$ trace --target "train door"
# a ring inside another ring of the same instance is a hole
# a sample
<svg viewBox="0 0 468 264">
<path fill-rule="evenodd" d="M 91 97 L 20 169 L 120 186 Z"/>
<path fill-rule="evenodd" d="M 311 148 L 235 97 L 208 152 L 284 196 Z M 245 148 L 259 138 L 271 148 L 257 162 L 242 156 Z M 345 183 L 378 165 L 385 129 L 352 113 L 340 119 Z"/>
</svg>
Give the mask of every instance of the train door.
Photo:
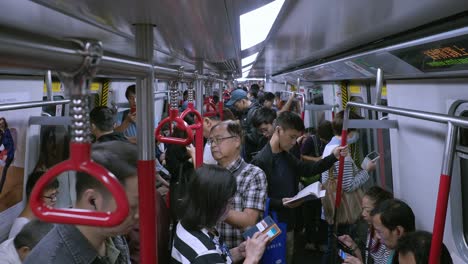
<svg viewBox="0 0 468 264">
<path fill-rule="evenodd" d="M 457 144 L 455 148 L 455 155 L 453 163 L 451 198 L 451 218 L 452 234 L 454 241 L 458 241 L 455 245 L 460 256 L 466 260 L 468 256 L 467 252 L 468 248 L 467 244 L 468 238 L 468 191 L 468 180 L 466 176 L 468 173 L 468 128 L 459 128 L 458 135 Z M 458 117 L 464 117 L 468 118 L 468 101 L 455 101 L 450 108 L 449 114 Z"/>
</svg>

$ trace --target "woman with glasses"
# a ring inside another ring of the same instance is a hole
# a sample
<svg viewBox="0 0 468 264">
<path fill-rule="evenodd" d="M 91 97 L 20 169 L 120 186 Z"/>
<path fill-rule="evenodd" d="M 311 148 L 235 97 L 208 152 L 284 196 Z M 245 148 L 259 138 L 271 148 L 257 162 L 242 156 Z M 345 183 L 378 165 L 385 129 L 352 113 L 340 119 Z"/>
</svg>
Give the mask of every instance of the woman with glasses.
<svg viewBox="0 0 468 264">
<path fill-rule="evenodd" d="M 30 207 L 29 201 L 32 190 L 37 182 L 44 173 L 45 172 L 40 171 L 36 171 L 29 175 L 26 186 L 26 194 L 27 202 L 25 207 L 19 216 L 15 220 L 10 230 L 9 239 L 15 237 L 17 233 L 19 233 L 24 225 L 36 218 L 32 211 Z M 57 201 L 59 183 L 57 179 L 54 179 L 43 189 L 42 194 L 42 200 L 44 204 L 50 207 L 54 207 Z"/>
<path fill-rule="evenodd" d="M 237 247 L 229 250 L 215 228 L 216 224 L 224 220 L 230 208 L 231 200 L 236 192 L 237 186 L 235 179 L 229 171 L 213 165 L 205 165 L 196 171 L 187 193 L 183 199 L 182 204 L 184 211 L 180 221 L 177 225 L 176 232 L 172 248 L 172 255 L 171 263 L 237 263 L 243 259 L 245 263 L 258 263 L 263 254 L 268 238 L 265 234 L 257 233 L 251 238 Z"/>
<path fill-rule="evenodd" d="M 362 218 L 367 224 L 369 226 L 367 234 L 367 238 L 365 243 L 356 243 L 350 236 L 346 235 L 340 236 L 339 240 L 354 251 L 354 257 L 348 257 L 346 263 L 364 263 L 368 264 L 372 263 L 379 264 L 387 264 L 389 256 L 391 255 L 392 251 L 385 246 L 378 238 L 375 230 L 372 225 L 371 211 L 384 201 L 393 198 L 393 195 L 389 192 L 377 186 L 373 186 L 367 191 L 362 199 Z M 365 255 L 362 255 L 364 251 Z"/>
</svg>

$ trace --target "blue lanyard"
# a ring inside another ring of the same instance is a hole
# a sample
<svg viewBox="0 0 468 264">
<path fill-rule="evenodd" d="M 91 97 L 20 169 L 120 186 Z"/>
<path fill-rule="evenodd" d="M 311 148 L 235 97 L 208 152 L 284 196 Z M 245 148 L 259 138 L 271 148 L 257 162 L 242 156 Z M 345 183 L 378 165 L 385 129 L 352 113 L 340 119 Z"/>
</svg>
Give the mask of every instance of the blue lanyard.
<svg viewBox="0 0 468 264">
<path fill-rule="evenodd" d="M 387 263 L 388 264 L 392 264 L 394 255 L 395 255 L 395 251 L 392 251 L 392 252 L 389 257 Z"/>
</svg>

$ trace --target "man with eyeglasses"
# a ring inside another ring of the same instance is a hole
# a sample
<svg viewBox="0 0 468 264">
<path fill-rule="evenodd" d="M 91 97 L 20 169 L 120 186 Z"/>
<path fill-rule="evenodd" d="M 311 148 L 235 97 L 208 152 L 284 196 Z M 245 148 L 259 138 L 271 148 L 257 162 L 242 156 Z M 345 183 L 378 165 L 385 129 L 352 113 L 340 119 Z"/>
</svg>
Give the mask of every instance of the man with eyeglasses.
<svg viewBox="0 0 468 264">
<path fill-rule="evenodd" d="M 15 237 L 27 223 L 36 218 L 32 211 L 29 203 L 29 199 L 33 188 L 36 183 L 39 179 L 45 172 L 40 171 L 36 171 L 29 175 L 26 186 L 26 194 L 27 202 L 25 207 L 18 217 L 15 220 L 10 230 L 8 238 L 10 239 Z M 42 193 L 42 199 L 45 204 L 50 207 L 54 207 L 56 205 L 59 185 L 59 181 L 56 179 L 54 179 L 46 186 Z"/>
<path fill-rule="evenodd" d="M 139 220 L 138 201 L 137 148 L 134 144 L 121 141 L 110 141 L 92 145 L 91 156 L 92 160 L 105 168 L 115 176 L 124 189 L 129 205 L 129 213 L 122 223 L 113 227 L 102 227 L 79 225 L 57 224 L 36 246 L 25 260 L 24 264 L 37 263 L 58 263 L 79 264 L 83 263 L 104 264 L 112 263 L 117 264 L 130 264 L 130 259 L 128 246 L 122 235 L 127 234 Z M 77 172 L 75 189 L 77 198 L 74 208 L 82 210 L 108 213 L 116 210 L 117 206 L 116 202 L 109 190 L 95 178 L 83 172 Z"/>
<path fill-rule="evenodd" d="M 261 213 L 264 209 L 267 187 L 267 183 L 265 173 L 258 167 L 245 162 L 240 155 L 242 143 L 242 128 L 239 123 L 232 121 L 223 121 L 212 127 L 208 140 L 210 142 L 212 154 L 219 166 L 227 169 L 233 174 L 236 179 L 237 185 L 237 190 L 234 196 L 234 200 L 224 222 L 218 225 L 221 236 L 230 248 L 238 246 L 242 241 L 241 230 L 254 225 L 258 222 Z"/>
</svg>

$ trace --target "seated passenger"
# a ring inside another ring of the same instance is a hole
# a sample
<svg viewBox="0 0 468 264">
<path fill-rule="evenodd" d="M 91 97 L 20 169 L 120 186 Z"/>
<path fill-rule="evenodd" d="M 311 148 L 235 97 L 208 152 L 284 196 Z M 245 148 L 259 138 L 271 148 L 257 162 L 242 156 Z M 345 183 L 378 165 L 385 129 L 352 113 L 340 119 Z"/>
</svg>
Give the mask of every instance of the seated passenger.
<svg viewBox="0 0 468 264">
<path fill-rule="evenodd" d="M 115 176 L 125 189 L 130 209 L 129 214 L 122 224 L 114 227 L 97 227 L 91 226 L 58 224 L 43 238 L 26 259 L 24 263 L 28 264 L 43 263 L 55 263 L 59 264 L 66 263 L 75 264 L 90 263 L 110 263 L 125 264 L 129 263 L 128 247 L 124 239 L 120 235 L 128 233 L 138 220 L 138 189 L 137 166 L 137 147 L 130 143 L 119 141 L 111 141 L 93 145 L 91 157 L 94 161 L 107 169 Z M 111 193 L 99 181 L 85 173 L 78 172 L 76 179 L 76 191 L 77 199 L 75 208 L 89 211 L 106 212 L 113 212 L 116 208 L 116 203 Z"/>
<path fill-rule="evenodd" d="M 105 106 L 98 106 L 93 109 L 90 113 L 91 133 L 95 136 L 96 142 L 103 142 L 115 140 L 124 141 L 129 141 L 122 133 L 114 131 L 114 112 L 109 108 Z"/>
<path fill-rule="evenodd" d="M 417 231 L 409 233 L 402 237 L 398 240 L 398 244 L 396 250 L 398 253 L 398 260 L 399 264 L 425 264 L 429 263 L 429 258 L 432 238 L 432 234 L 428 232 L 424 231 Z M 453 262 L 449 252 L 446 246 L 442 242 L 442 246 L 439 264 L 452 264 Z"/>
<path fill-rule="evenodd" d="M 233 247 L 239 245 L 243 239 L 240 231 L 245 228 L 255 225 L 258 221 L 264 208 L 266 198 L 267 186 L 267 182 L 265 174 L 259 167 L 246 163 L 240 155 L 242 140 L 242 129 L 239 123 L 232 121 L 224 121 L 212 127 L 209 139 L 213 156 L 220 166 L 227 169 L 233 174 L 236 179 L 237 185 L 237 190 L 232 201 L 232 208 L 228 211 L 226 219 L 218 226 L 221 236 L 229 247 Z"/>
<path fill-rule="evenodd" d="M 35 219 L 24 225 L 20 231 L 16 236 L 5 241 L 0 245 L 0 263 L 5 264 L 21 264 L 36 245 L 52 228 L 53 224 L 48 223 L 39 221 L 40 220 Z"/>
<path fill-rule="evenodd" d="M 130 142 L 136 144 L 137 129 L 136 120 L 137 122 L 136 111 L 136 85 L 131 85 L 126 88 L 125 96 L 128 101 L 130 108 L 121 112 L 118 112 L 116 119 L 117 126 L 115 127 L 115 131 L 122 133 L 127 137 Z"/>
<path fill-rule="evenodd" d="M 379 241 L 385 245 L 388 250 L 390 250 L 390 254 L 383 259 L 379 260 L 379 263 L 393 263 L 399 258 L 395 251 L 399 239 L 408 233 L 415 231 L 415 217 L 411 208 L 403 201 L 395 199 L 390 199 L 382 202 L 371 212 L 373 226 L 375 230 L 376 236 Z M 345 258 L 344 263 L 364 263 L 358 258 L 350 255 Z"/>
<path fill-rule="evenodd" d="M 31 209 L 29 199 L 33 188 L 36 183 L 39 179 L 44 173 L 37 171 L 30 174 L 27 180 L 26 189 L 26 205 L 20 215 L 15 220 L 10 230 L 8 239 L 14 238 L 18 234 L 25 224 L 36 218 Z M 58 193 L 59 183 L 57 179 L 54 179 L 45 187 L 42 193 L 42 199 L 45 204 L 50 207 L 54 207 L 57 201 L 57 197 Z"/>
<path fill-rule="evenodd" d="M 354 240 L 348 235 L 339 236 L 339 240 L 346 244 L 350 248 L 354 251 L 354 255 L 364 263 L 380 263 L 385 264 L 392 252 L 378 239 L 375 230 L 372 225 L 372 221 L 371 212 L 384 201 L 393 198 L 393 195 L 389 192 L 377 186 L 372 186 L 365 194 L 362 199 L 362 219 L 367 222 L 368 228 L 364 239 Z"/>
<path fill-rule="evenodd" d="M 215 227 L 217 223 L 222 222 L 228 215 L 237 187 L 236 180 L 228 170 L 212 165 L 205 165 L 196 171 L 196 174 L 190 184 L 190 187 L 182 202 L 184 211 L 181 221 L 177 224 L 177 228 L 172 248 L 172 259 L 171 263 L 181 263 L 185 264 L 194 263 L 235 263 L 241 261 L 245 257 L 244 263 L 258 263 L 263 254 L 268 238 L 267 234 L 262 234 L 258 232 L 251 238 L 237 247 L 231 249 L 227 248 L 223 240 L 219 235 Z"/>
</svg>

